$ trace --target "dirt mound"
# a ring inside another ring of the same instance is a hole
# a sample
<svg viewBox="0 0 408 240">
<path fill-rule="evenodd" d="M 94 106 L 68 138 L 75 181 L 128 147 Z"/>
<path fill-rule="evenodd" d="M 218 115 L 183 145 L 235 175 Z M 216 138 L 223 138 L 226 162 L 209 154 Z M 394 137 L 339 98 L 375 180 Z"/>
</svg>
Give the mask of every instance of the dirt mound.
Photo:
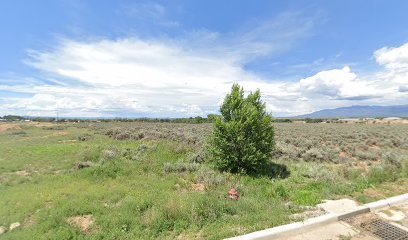
<svg viewBox="0 0 408 240">
<path fill-rule="evenodd" d="M 68 223 L 77 227 L 86 233 L 89 233 L 92 225 L 93 225 L 94 221 L 94 217 L 91 215 L 83 215 L 81 216 L 76 216 L 68 218 L 67 221 Z"/>
</svg>

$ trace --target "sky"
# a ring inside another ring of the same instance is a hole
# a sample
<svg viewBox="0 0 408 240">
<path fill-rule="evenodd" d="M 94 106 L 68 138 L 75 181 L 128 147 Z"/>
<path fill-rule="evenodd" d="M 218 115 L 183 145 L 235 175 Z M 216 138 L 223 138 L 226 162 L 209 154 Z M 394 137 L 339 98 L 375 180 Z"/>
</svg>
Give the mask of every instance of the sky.
<svg viewBox="0 0 408 240">
<path fill-rule="evenodd" d="M 62 117 L 191 117 L 217 113 L 225 95 L 234 83 L 240 84 L 247 92 L 259 89 L 268 110 L 276 117 L 294 116 L 323 109 L 357 105 L 408 105 L 408 0 L 335 0 L 331 1 L 255 0 L 250 1 L 216 0 L 135 1 L 113 0 L 6 0 L 0 2 L 0 116 L 11 114 L 27 116 L 54 116 L 58 113 Z"/>
</svg>

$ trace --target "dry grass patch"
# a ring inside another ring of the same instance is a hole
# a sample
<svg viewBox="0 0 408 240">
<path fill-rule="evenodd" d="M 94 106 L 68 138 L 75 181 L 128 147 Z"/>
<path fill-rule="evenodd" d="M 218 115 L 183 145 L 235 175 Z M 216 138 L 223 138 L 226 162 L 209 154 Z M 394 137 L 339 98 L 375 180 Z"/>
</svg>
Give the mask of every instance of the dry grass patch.
<svg viewBox="0 0 408 240">
<path fill-rule="evenodd" d="M 191 186 L 194 191 L 201 192 L 205 190 L 205 185 L 201 183 L 196 183 L 198 184 L 191 184 Z"/>
<path fill-rule="evenodd" d="M 22 170 L 20 171 L 16 171 L 15 174 L 19 176 L 28 176 L 29 174 L 26 170 Z"/>
<path fill-rule="evenodd" d="M 0 133 L 7 130 L 8 129 L 13 129 L 17 130 L 21 129 L 17 124 L 1 123 L 0 126 Z"/>
</svg>

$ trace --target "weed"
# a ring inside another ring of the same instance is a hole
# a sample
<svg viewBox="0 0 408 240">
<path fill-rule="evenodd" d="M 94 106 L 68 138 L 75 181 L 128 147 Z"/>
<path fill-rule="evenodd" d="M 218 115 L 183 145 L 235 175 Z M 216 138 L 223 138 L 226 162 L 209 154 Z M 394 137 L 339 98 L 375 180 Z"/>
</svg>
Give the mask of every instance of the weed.
<svg viewBox="0 0 408 240">
<path fill-rule="evenodd" d="M 175 163 L 168 163 L 168 162 L 164 164 L 164 172 L 168 173 L 173 172 L 194 172 L 198 170 L 200 166 L 200 164 L 187 162 L 179 161 Z"/>
<path fill-rule="evenodd" d="M 213 188 L 219 185 L 225 184 L 226 183 L 226 179 L 224 175 L 219 172 L 219 171 L 211 169 L 206 167 L 203 167 L 199 169 L 197 173 L 197 181 L 204 184 L 207 188 Z"/>
<path fill-rule="evenodd" d="M 388 181 L 395 181 L 397 178 L 397 172 L 395 167 L 391 165 L 383 164 L 384 165 L 374 166 L 370 168 L 367 177 L 367 179 L 370 184 L 379 184 Z"/>
</svg>

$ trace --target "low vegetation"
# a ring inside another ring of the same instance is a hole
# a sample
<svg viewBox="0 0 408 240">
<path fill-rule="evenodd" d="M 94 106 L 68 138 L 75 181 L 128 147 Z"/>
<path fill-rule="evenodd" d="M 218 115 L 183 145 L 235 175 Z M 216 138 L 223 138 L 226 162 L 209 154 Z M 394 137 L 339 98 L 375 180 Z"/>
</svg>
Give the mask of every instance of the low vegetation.
<svg viewBox="0 0 408 240">
<path fill-rule="evenodd" d="M 139 239 L 153 238 L 166 239 L 218 239 L 251 232 L 301 219 L 303 212 L 325 199 L 347 197 L 366 202 L 408 191 L 408 125 L 327 124 L 323 123 L 300 124 L 294 123 L 274 123 L 276 150 L 270 161 L 270 167 L 264 169 L 265 174 L 255 175 L 223 172 L 213 168 L 204 147 L 213 127 L 210 123 L 197 124 L 137 122 L 33 123 L 10 124 L 0 132 L 0 225 L 8 230 L 1 235 L 2 239 Z M 240 194 L 239 201 L 228 199 L 227 192 L 232 187 L 237 188 Z M 17 222 L 22 224 L 11 231 L 8 227 Z"/>
</svg>

